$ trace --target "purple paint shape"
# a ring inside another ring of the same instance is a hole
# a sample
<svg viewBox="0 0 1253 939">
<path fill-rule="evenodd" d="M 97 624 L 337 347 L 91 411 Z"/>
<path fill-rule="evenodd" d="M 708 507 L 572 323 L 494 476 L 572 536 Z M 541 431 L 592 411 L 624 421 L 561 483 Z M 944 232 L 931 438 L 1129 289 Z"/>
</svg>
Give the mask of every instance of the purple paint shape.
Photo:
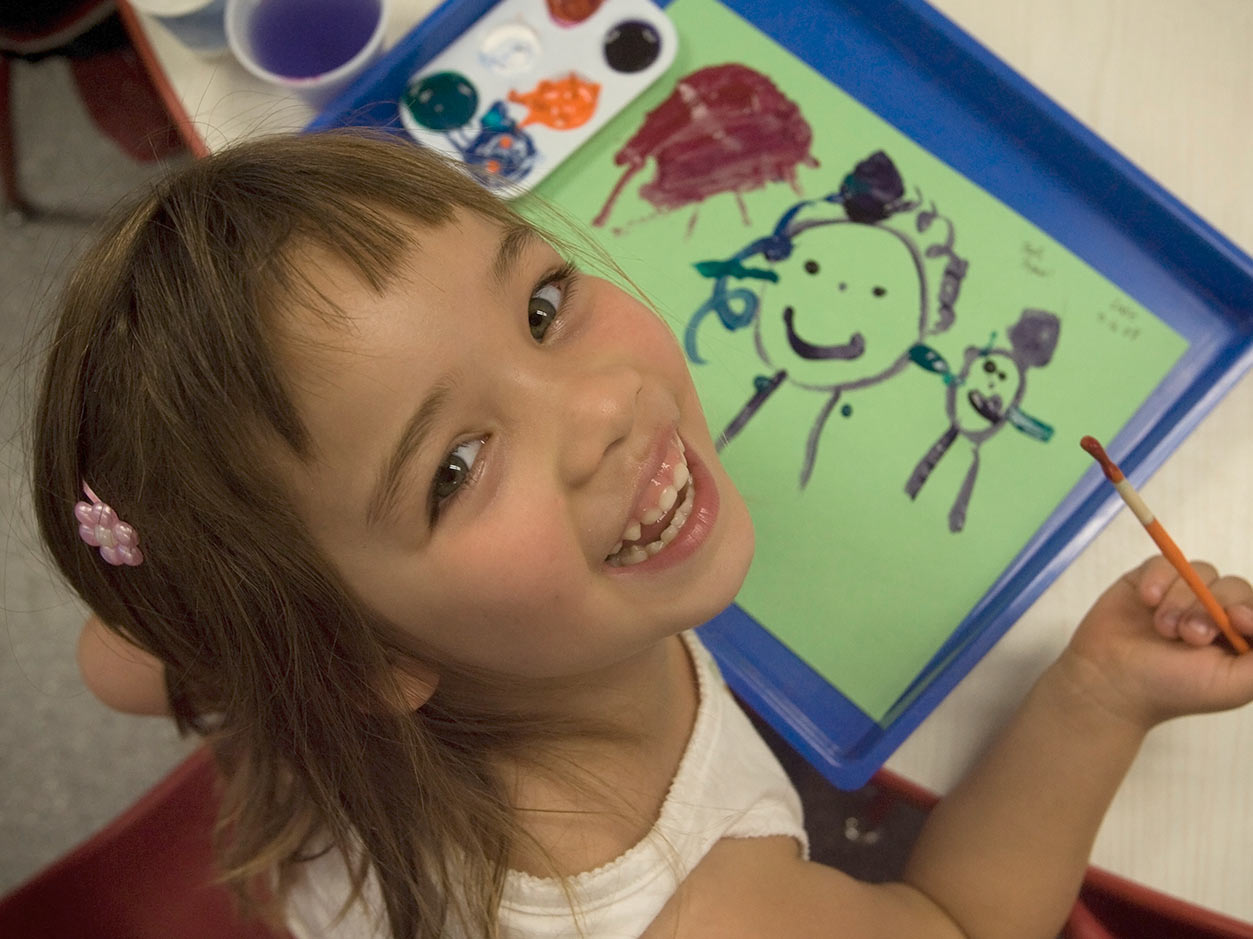
<svg viewBox="0 0 1253 939">
<path fill-rule="evenodd" d="M 270 72 L 290 78 L 306 78 L 327 73 L 349 61 L 369 42 L 381 14 L 378 0 L 265 0 L 256 7 L 249 25 L 250 41 L 256 61 Z"/>
<path fill-rule="evenodd" d="M 782 94 L 769 78 L 741 64 L 727 64 L 703 68 L 680 79 L 664 102 L 648 114 L 638 132 L 615 154 L 614 163 L 627 168 L 592 224 L 605 225 L 613 205 L 631 177 L 645 167 L 650 156 L 656 163 L 656 175 L 640 188 L 640 196 L 661 212 L 697 203 L 724 191 L 739 194 L 784 180 L 795 187 L 798 165 L 818 165 L 810 151 L 813 133 L 797 105 Z"/>
</svg>

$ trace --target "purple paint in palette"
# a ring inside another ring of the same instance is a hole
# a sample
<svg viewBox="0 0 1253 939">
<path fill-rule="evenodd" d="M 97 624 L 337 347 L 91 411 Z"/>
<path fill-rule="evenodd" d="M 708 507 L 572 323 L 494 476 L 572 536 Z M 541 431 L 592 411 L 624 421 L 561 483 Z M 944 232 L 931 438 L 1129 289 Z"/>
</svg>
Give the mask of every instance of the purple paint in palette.
<svg viewBox="0 0 1253 939">
<path fill-rule="evenodd" d="M 259 64 L 271 72 L 291 78 L 304 78 L 327 73 L 349 61 L 366 45 L 378 24 L 381 9 L 378 0 L 263 0 L 253 13 L 249 27 L 252 50 Z"/>
</svg>

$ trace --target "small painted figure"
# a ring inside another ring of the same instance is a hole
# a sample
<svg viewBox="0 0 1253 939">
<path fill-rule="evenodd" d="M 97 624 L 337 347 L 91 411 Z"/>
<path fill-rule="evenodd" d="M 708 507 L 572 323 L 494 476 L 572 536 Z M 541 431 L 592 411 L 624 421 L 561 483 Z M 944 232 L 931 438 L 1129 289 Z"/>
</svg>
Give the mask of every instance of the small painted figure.
<svg viewBox="0 0 1253 939">
<path fill-rule="evenodd" d="M 1026 370 L 1046 366 L 1051 360 L 1060 335 L 1060 319 L 1050 312 L 1027 309 L 1008 333 L 1010 347 L 967 347 L 960 370 L 954 374 L 940 353 L 921 343 L 909 351 L 914 364 L 943 376 L 946 388 L 945 408 L 950 424 L 915 467 L 904 490 L 914 500 L 935 467 L 960 437 L 971 443 L 971 463 L 947 518 L 950 531 L 956 533 L 964 528 L 969 503 L 980 465 L 980 447 L 1008 424 L 1041 443 L 1052 439 L 1053 428 L 1022 411 L 1019 406 L 1027 390 Z"/>
</svg>

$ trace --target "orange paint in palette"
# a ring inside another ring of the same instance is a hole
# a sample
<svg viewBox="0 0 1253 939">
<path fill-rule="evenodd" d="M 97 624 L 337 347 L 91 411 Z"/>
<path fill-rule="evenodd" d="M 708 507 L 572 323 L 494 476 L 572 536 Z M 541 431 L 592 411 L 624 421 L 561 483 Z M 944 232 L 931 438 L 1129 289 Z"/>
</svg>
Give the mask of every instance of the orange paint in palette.
<svg viewBox="0 0 1253 939">
<path fill-rule="evenodd" d="M 1079 443 L 1098 463 L 1107 478 L 1153 539 L 1163 554 L 1189 586 L 1234 649 L 1241 654 L 1249 651 L 1249 644 L 1232 626 L 1226 612 L 1155 516 L 1096 439 L 1086 435 Z"/>
<path fill-rule="evenodd" d="M 522 93 L 512 90 L 508 93 L 508 100 L 526 106 L 529 112 L 520 124 L 521 128 L 536 122 L 561 131 L 581 126 L 591 119 L 595 111 L 601 86 L 597 83 L 583 79 L 574 71 L 566 77 L 541 80 L 532 91 Z"/>
</svg>

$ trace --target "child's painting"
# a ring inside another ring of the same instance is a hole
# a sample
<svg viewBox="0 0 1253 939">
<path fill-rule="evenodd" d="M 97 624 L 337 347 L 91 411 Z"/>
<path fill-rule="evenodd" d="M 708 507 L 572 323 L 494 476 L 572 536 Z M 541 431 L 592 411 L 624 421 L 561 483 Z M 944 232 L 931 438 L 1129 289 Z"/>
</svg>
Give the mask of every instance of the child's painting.
<svg viewBox="0 0 1253 939">
<path fill-rule="evenodd" d="M 616 261 L 669 319 L 688 356 L 722 457 L 750 505 L 758 532 L 757 558 L 739 600 L 744 609 L 876 720 L 880 720 L 1084 472 L 1090 462 L 1077 443 L 1084 434 L 1112 438 L 1186 350 L 1186 341 L 1053 240 L 924 150 L 714 0 L 679 0 L 667 8 L 682 39 L 670 72 L 539 187 L 539 194 L 594 231 Z"/>
</svg>

